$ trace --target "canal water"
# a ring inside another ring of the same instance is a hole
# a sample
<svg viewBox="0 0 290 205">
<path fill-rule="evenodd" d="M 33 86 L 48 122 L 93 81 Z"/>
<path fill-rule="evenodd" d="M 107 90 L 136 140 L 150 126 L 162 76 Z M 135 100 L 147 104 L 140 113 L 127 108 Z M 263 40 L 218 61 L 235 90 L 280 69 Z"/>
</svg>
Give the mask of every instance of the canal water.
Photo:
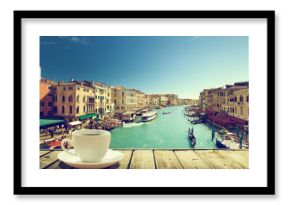
<svg viewBox="0 0 290 205">
<path fill-rule="evenodd" d="M 214 141 L 211 140 L 212 136 L 212 128 L 205 124 L 198 124 L 194 125 L 189 122 L 187 117 L 184 116 L 183 113 L 184 106 L 176 106 L 174 107 L 168 107 L 156 110 L 154 110 L 158 113 L 157 118 L 149 122 L 138 122 L 125 124 L 123 127 L 116 128 L 111 131 L 111 140 L 110 147 L 115 149 L 120 148 L 171 148 L 178 149 L 192 148 L 188 140 L 187 134 L 188 128 L 194 128 L 194 133 L 197 140 L 194 148 L 199 149 L 213 149 L 217 148 Z M 172 112 L 169 114 L 163 114 L 163 112 Z"/>
</svg>

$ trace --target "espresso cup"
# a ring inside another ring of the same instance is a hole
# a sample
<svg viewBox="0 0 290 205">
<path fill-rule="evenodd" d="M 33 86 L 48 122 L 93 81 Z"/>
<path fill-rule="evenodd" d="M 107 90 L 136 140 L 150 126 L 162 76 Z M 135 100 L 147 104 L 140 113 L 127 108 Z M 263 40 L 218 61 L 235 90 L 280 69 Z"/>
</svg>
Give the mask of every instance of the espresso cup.
<svg viewBox="0 0 290 205">
<path fill-rule="evenodd" d="M 107 131 L 103 130 L 89 129 L 80 129 L 82 130 L 77 130 L 72 133 L 72 140 L 66 139 L 62 140 L 61 145 L 62 149 L 69 154 L 72 155 L 79 157 L 83 162 L 86 162 L 91 163 L 100 161 L 106 154 L 109 148 L 110 141 L 111 137 L 111 133 Z M 74 146 L 75 153 L 73 153 L 64 147 L 64 143 L 68 143 Z"/>
</svg>

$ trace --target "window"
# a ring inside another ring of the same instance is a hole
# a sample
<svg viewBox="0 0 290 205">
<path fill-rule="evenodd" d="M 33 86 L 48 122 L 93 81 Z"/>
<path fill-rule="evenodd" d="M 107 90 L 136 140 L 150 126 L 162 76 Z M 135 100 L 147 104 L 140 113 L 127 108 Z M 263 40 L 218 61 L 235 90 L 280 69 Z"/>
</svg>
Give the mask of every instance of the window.
<svg viewBox="0 0 290 205">
<path fill-rule="evenodd" d="M 88 100 L 89 103 L 94 103 L 95 102 L 95 98 L 89 97 Z"/>
<path fill-rule="evenodd" d="M 122 96 L 124 97 L 124 92 L 122 92 Z"/>
<path fill-rule="evenodd" d="M 52 106 L 52 102 L 48 102 L 48 106 L 51 107 Z"/>
<path fill-rule="evenodd" d="M 43 107 L 45 106 L 45 102 L 40 102 L 40 106 Z"/>
<path fill-rule="evenodd" d="M 66 87 L 63 87 L 64 92 L 66 89 Z"/>
<path fill-rule="evenodd" d="M 72 102 L 73 100 L 73 98 L 71 94 L 69 97 L 69 102 Z"/>
<path fill-rule="evenodd" d="M 65 112 L 65 108 L 66 107 L 62 106 L 62 111 L 63 115 Z"/>
<path fill-rule="evenodd" d="M 85 102 L 86 96 L 83 97 L 83 102 Z"/>
<path fill-rule="evenodd" d="M 117 103 L 115 98 L 114 103 L 115 105 Z"/>
<path fill-rule="evenodd" d="M 58 113 L 58 110 L 56 105 L 54 108 L 54 113 Z"/>
<path fill-rule="evenodd" d="M 249 101 L 249 97 L 248 95 L 246 99 L 247 101 L 248 103 Z"/>
<path fill-rule="evenodd" d="M 243 115 L 243 110 L 241 106 L 240 109 L 240 114 Z"/>
<path fill-rule="evenodd" d="M 62 96 L 62 102 L 65 102 L 65 96 Z"/>
<path fill-rule="evenodd" d="M 73 87 L 69 87 L 69 90 L 73 90 Z"/>
<path fill-rule="evenodd" d="M 86 112 L 86 108 L 87 107 L 83 106 L 83 112 Z"/>
<path fill-rule="evenodd" d="M 52 114 L 51 110 L 50 112 L 49 110 L 47 113 L 48 116 L 51 116 Z"/>
<path fill-rule="evenodd" d="M 44 113 L 42 112 L 40 112 L 40 116 L 44 116 Z"/>
<path fill-rule="evenodd" d="M 57 96 L 54 96 L 53 99 L 54 102 L 57 102 Z"/>
<path fill-rule="evenodd" d="M 240 98 L 240 102 L 243 102 L 243 96 L 241 94 Z"/>
<path fill-rule="evenodd" d="M 76 110 L 76 114 L 79 114 L 79 106 L 77 106 Z"/>
<path fill-rule="evenodd" d="M 77 101 L 79 104 L 79 95 L 77 95 Z"/>
<path fill-rule="evenodd" d="M 72 106 L 70 106 L 70 113 L 72 113 Z"/>
</svg>

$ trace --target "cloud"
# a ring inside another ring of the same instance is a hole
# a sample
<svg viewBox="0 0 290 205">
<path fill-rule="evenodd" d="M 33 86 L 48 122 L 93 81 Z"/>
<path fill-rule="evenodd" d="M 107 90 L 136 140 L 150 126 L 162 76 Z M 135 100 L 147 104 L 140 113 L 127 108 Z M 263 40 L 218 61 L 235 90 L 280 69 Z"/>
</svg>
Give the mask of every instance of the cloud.
<svg viewBox="0 0 290 205">
<path fill-rule="evenodd" d="M 68 40 L 69 41 L 74 43 L 79 44 L 85 45 L 90 44 L 90 40 L 86 37 L 80 36 L 59 36 L 59 38 Z"/>
<path fill-rule="evenodd" d="M 43 45 L 55 45 L 56 43 L 52 41 L 40 40 L 40 44 Z"/>
<path fill-rule="evenodd" d="M 192 42 L 201 38 L 201 36 L 194 36 L 190 38 L 189 41 Z"/>
</svg>

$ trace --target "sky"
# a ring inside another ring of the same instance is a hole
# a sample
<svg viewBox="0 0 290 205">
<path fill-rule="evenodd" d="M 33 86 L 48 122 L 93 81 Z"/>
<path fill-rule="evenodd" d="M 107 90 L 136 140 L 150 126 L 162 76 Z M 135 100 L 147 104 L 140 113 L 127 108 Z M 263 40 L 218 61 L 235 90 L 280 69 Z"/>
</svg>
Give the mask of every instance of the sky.
<svg viewBox="0 0 290 205">
<path fill-rule="evenodd" d="M 198 98 L 200 93 L 203 89 L 219 87 L 241 81 L 248 81 L 249 76 L 248 71 L 248 36 L 40 36 L 40 67 L 42 77 L 56 81 L 70 81 L 72 78 L 78 80 L 92 80 L 114 86 L 122 86 L 137 89 L 149 94 L 176 94 L 181 98 Z"/>
</svg>

